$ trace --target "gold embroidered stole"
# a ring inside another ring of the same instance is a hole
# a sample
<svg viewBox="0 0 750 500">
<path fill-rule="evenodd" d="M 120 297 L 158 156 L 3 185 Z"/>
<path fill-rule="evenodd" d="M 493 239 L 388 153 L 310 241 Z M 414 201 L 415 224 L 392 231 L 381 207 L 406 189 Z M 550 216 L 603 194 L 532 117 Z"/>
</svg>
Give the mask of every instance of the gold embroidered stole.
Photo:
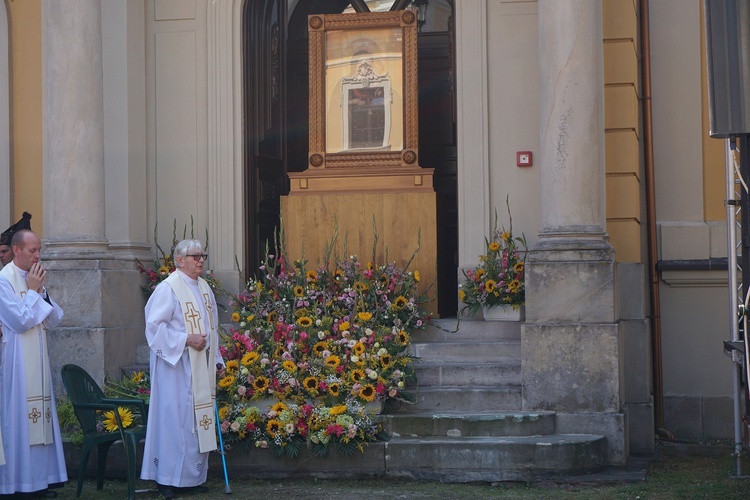
<svg viewBox="0 0 750 500">
<path fill-rule="evenodd" d="M 198 281 L 199 291 L 204 303 L 206 311 L 209 317 L 209 332 L 205 331 L 202 315 L 192 290 L 183 280 L 178 271 L 171 274 L 166 280 L 179 300 L 187 334 L 208 335 L 209 348 L 200 351 L 188 346 L 191 368 L 192 386 L 194 410 L 199 442 L 200 452 L 204 453 L 217 449 L 216 434 L 216 425 L 214 417 L 214 403 L 216 384 L 216 371 L 209 357 L 214 356 L 218 347 L 218 339 L 217 328 L 214 321 L 213 306 L 210 298 L 212 293 L 206 281 L 199 277 Z"/>
<path fill-rule="evenodd" d="M 48 350 L 47 349 L 46 327 L 41 323 L 23 332 L 18 332 L 22 350 L 25 373 L 29 441 L 29 445 L 47 445 L 53 443 L 52 412 Z M 9 282 L 17 295 L 21 298 L 27 293 L 28 288 L 17 267 L 13 264 L 8 264 L 0 272 Z"/>
</svg>

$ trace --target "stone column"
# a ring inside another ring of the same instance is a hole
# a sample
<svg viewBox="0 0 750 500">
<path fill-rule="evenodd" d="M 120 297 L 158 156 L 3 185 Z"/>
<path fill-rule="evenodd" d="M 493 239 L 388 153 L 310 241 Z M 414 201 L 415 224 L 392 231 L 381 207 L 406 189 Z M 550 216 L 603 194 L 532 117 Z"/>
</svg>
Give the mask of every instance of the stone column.
<svg viewBox="0 0 750 500">
<path fill-rule="evenodd" d="M 99 257 L 106 251 L 104 196 L 103 84 L 102 57 L 101 0 L 77 0 L 65 2 L 43 0 L 42 5 L 43 117 L 44 204 L 46 253 L 48 257 L 84 258 Z"/>
<path fill-rule="evenodd" d="M 540 75 L 540 150 L 542 205 L 542 225 L 538 243 L 529 256 L 527 272 L 526 322 L 522 331 L 523 406 L 527 410 L 556 410 L 558 432 L 603 434 L 608 437 L 609 462 L 616 463 L 626 460 L 623 418 L 620 412 L 620 346 L 615 303 L 614 254 L 605 232 L 605 198 L 602 37 L 601 0 L 539 0 L 538 5 L 538 28 Z"/>
</svg>

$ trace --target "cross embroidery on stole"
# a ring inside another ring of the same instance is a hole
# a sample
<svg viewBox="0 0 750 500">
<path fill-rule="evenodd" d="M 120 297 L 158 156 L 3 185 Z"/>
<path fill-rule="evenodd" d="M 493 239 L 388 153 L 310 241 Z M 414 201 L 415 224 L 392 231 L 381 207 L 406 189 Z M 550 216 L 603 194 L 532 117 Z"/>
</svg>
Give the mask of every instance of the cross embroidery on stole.
<svg viewBox="0 0 750 500">
<path fill-rule="evenodd" d="M 184 313 L 184 317 L 186 326 L 186 330 L 189 330 L 188 333 L 198 333 L 202 332 L 202 329 L 200 323 L 201 316 L 199 311 L 195 309 L 195 305 L 191 302 L 186 302 L 186 307 L 187 311 Z"/>
</svg>

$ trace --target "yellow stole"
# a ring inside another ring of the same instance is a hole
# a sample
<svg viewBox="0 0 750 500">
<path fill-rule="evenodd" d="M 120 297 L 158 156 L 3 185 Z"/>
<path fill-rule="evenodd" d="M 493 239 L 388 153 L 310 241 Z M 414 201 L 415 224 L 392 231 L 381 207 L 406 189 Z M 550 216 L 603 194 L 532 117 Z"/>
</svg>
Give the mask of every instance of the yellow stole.
<svg viewBox="0 0 750 500">
<path fill-rule="evenodd" d="M 47 346 L 46 327 L 41 323 L 23 332 L 19 332 L 19 335 L 24 363 L 27 405 L 29 440 L 29 445 L 47 445 L 53 443 L 52 413 L 49 362 Z M 22 299 L 27 292 L 28 288 L 17 267 L 13 264 L 8 264 L 0 272 L 9 282 L 17 295 Z M 40 353 L 40 337 L 42 349 Z"/>
<path fill-rule="evenodd" d="M 211 299 L 212 293 L 206 281 L 199 277 L 198 282 L 199 290 L 209 317 L 209 332 L 205 331 L 203 320 L 199 306 L 195 302 L 195 297 L 192 291 L 179 274 L 176 270 L 165 280 L 169 285 L 179 300 L 187 334 L 209 335 L 209 348 L 200 351 L 188 346 L 191 368 L 192 387 L 194 410 L 201 453 L 217 450 L 216 431 L 216 423 L 214 417 L 214 403 L 216 387 L 216 370 L 209 356 L 214 356 L 218 348 L 218 340 L 217 327 L 214 320 L 213 307 Z"/>
</svg>

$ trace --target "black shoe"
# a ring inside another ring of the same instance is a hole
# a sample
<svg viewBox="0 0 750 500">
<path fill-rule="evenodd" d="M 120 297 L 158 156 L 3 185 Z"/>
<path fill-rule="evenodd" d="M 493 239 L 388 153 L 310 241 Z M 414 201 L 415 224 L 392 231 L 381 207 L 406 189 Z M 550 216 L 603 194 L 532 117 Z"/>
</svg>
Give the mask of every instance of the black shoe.
<svg viewBox="0 0 750 500">
<path fill-rule="evenodd" d="M 175 498 L 175 495 L 173 487 L 166 485 L 157 484 L 158 490 L 160 497 L 166 500 L 170 500 Z"/>
<path fill-rule="evenodd" d="M 198 486 L 190 487 L 183 487 L 177 488 L 178 492 L 190 495 L 197 494 L 204 494 L 209 492 L 209 488 L 203 484 Z"/>
</svg>

